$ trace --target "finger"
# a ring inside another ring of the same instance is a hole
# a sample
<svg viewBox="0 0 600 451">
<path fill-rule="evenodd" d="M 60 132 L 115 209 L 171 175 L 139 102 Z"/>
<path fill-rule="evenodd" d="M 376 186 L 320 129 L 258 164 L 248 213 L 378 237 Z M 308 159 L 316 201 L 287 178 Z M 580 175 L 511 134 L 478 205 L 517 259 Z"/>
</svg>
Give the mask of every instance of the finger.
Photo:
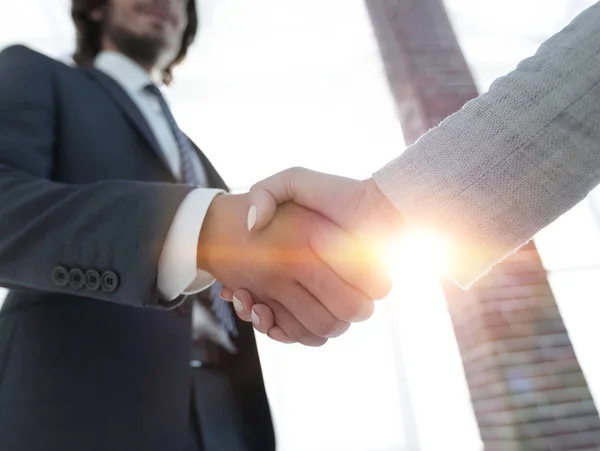
<svg viewBox="0 0 600 451">
<path fill-rule="evenodd" d="M 282 329 L 278 326 L 273 326 L 275 327 L 271 328 L 267 335 L 272 339 L 276 341 L 280 342 L 284 344 L 291 344 L 295 343 L 292 339 L 288 337 Z"/>
<path fill-rule="evenodd" d="M 358 240 L 343 230 L 332 225 L 326 225 L 322 227 L 316 227 L 310 234 L 310 241 L 311 247 L 317 256 L 346 283 L 361 291 L 370 299 L 384 299 L 392 289 L 392 280 L 385 266 L 377 254 L 366 242 Z"/>
<path fill-rule="evenodd" d="M 275 322 L 292 342 L 298 342 L 304 345 L 314 347 L 322 346 L 327 342 L 327 338 L 320 337 L 312 333 L 308 330 L 284 307 L 278 302 L 274 300 L 268 300 L 268 305 L 274 314 Z"/>
<path fill-rule="evenodd" d="M 274 325 L 274 316 L 272 310 L 267 305 L 261 304 L 255 304 L 252 309 L 252 320 L 254 328 L 259 332 L 267 335 L 274 340 L 286 344 L 290 344 L 295 342 L 278 326 Z"/>
<path fill-rule="evenodd" d="M 234 299 L 234 306 L 239 303 L 242 305 L 242 310 L 236 308 L 236 312 L 240 318 L 245 321 L 252 322 L 257 331 L 264 334 L 268 334 L 271 338 L 284 343 L 293 343 L 299 341 L 298 339 L 294 340 L 288 336 L 280 326 L 273 333 L 273 338 L 271 332 L 275 325 L 275 320 L 273 312 L 269 306 L 265 304 L 255 304 L 253 297 L 247 290 L 240 289 L 235 292 Z M 296 334 L 306 335 L 306 340 L 313 341 L 315 337 L 306 334 L 306 330 L 295 319 L 296 323 L 292 323 L 291 318 L 286 316 L 284 320 L 284 328 L 297 330 Z M 339 327 L 335 335 L 338 335 L 346 331 L 350 324 Z M 307 292 L 305 296 L 310 296 Z"/>
<path fill-rule="evenodd" d="M 304 265 L 299 267 L 297 273 L 298 280 L 307 291 L 311 293 L 314 298 L 318 299 L 329 312 L 338 319 L 349 323 L 363 321 L 367 319 L 372 315 L 374 308 L 373 300 L 368 297 L 361 291 L 355 288 L 343 280 L 332 270 L 327 266 L 323 264 L 317 268 L 313 265 Z"/>
<path fill-rule="evenodd" d="M 302 168 L 292 168 L 283 171 L 252 186 L 249 193 L 250 203 L 248 218 L 248 230 L 257 230 L 266 226 L 272 219 L 275 214 L 277 205 L 290 201 L 320 213 L 338 223 L 344 223 L 348 221 L 345 213 L 339 214 L 335 212 L 343 212 L 356 198 L 355 194 L 362 190 L 361 182 L 346 178 L 317 172 Z"/>
<path fill-rule="evenodd" d="M 220 297 L 224 300 L 230 302 L 232 302 L 234 293 L 232 289 L 226 287 L 222 287 L 220 294 Z"/>
<path fill-rule="evenodd" d="M 234 295 L 237 302 L 241 304 L 241 309 L 236 308 L 236 312 L 241 319 L 248 322 L 252 320 L 252 312 L 255 314 L 256 320 L 259 324 L 259 327 L 255 327 L 257 331 L 267 334 L 273 340 L 286 344 L 290 344 L 295 342 L 278 326 L 274 325 L 274 317 L 271 309 L 267 305 L 261 304 L 255 304 L 253 297 L 248 291 L 242 289 L 236 291 Z"/>
<path fill-rule="evenodd" d="M 247 290 L 241 289 L 236 291 L 232 296 L 234 309 L 238 317 L 242 320 L 246 322 L 251 322 L 251 315 L 255 302 L 252 295 Z"/>
<path fill-rule="evenodd" d="M 320 337 L 327 338 L 337 337 L 347 331 L 349 327 L 348 323 L 337 318 L 320 302 L 308 291 L 299 284 L 294 283 L 287 284 L 278 291 L 277 300 L 292 316 L 310 332 Z M 321 262 L 316 261 L 319 267 L 326 268 Z M 277 320 L 276 323 L 281 326 L 283 325 Z"/>
<path fill-rule="evenodd" d="M 274 324 L 274 316 L 271 308 L 266 305 L 262 304 L 257 304 L 252 308 L 251 315 L 252 323 L 255 329 L 259 332 L 263 334 L 267 334 Z"/>
<path fill-rule="evenodd" d="M 272 220 L 275 215 L 277 207 L 277 203 L 271 192 L 260 187 L 255 186 L 251 188 L 249 195 L 250 197 L 250 207 L 248 213 L 247 225 L 249 231 L 256 230 L 263 228 Z"/>
</svg>

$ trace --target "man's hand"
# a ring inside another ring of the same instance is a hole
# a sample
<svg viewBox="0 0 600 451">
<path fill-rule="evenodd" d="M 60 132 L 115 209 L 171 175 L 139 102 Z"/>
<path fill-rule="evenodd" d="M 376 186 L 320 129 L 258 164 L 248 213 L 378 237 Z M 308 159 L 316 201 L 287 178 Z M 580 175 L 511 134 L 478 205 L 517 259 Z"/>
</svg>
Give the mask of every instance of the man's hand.
<svg viewBox="0 0 600 451">
<path fill-rule="evenodd" d="M 249 232 L 246 226 L 246 218 L 250 203 L 248 195 L 223 195 L 215 198 L 208 212 L 200 234 L 198 253 L 198 267 L 210 273 L 224 285 L 236 290 L 243 289 L 262 305 L 258 310 L 267 309 L 275 315 L 286 340 L 314 346 L 324 344 L 329 337 L 338 336 L 348 329 L 349 323 L 367 319 L 373 312 L 373 299 L 385 296 L 390 288 L 390 283 L 370 261 L 369 253 L 360 242 L 321 215 L 291 203 L 281 206 L 274 217 L 260 230 Z"/>
<path fill-rule="evenodd" d="M 357 240 L 363 248 L 369 250 L 361 252 L 363 256 L 369 255 L 363 266 L 378 272 L 382 279 L 390 280 L 382 264 L 376 261 L 392 239 L 398 235 L 401 224 L 400 214 L 394 206 L 382 193 L 372 179 L 361 181 L 316 172 L 301 168 L 294 168 L 282 172 L 258 183 L 251 188 L 249 195 L 251 204 L 247 219 L 248 229 L 253 233 L 258 233 L 272 221 L 276 212 L 282 209 L 281 204 L 292 202 L 318 213 L 330 220 L 346 231 L 351 238 Z M 271 338 L 284 342 L 294 342 L 293 338 L 284 334 L 290 315 L 280 315 L 253 297 L 249 290 L 239 290 L 235 292 L 224 282 L 223 297 L 227 300 L 234 301 L 240 318 L 247 321 L 254 319 L 255 328 L 260 332 L 267 333 Z M 345 274 L 345 281 L 361 275 L 357 265 L 353 274 L 348 273 L 348 265 L 343 262 L 347 255 L 339 245 L 329 242 L 317 246 L 329 266 L 340 275 Z M 385 296 L 374 296 L 378 299 Z"/>
</svg>

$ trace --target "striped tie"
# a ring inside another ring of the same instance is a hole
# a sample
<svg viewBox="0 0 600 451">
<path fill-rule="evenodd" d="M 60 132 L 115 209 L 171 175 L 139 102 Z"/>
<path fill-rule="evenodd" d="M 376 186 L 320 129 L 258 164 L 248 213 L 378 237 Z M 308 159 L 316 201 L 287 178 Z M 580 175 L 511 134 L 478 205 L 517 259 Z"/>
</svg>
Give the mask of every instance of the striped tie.
<svg viewBox="0 0 600 451">
<path fill-rule="evenodd" d="M 190 142 L 183 132 L 179 128 L 174 118 L 166 101 L 159 88 L 155 84 L 150 84 L 145 87 L 145 90 L 155 96 L 159 103 L 165 118 L 174 136 L 178 146 L 181 163 L 181 179 L 185 184 L 200 185 L 201 179 L 195 166 L 193 160 L 196 154 Z M 209 291 L 207 300 L 215 317 L 224 328 L 232 335 L 237 336 L 237 330 L 232 310 L 230 304 L 220 298 L 221 284 L 215 283 Z M 204 296 L 200 296 L 199 299 L 204 299 Z"/>
</svg>

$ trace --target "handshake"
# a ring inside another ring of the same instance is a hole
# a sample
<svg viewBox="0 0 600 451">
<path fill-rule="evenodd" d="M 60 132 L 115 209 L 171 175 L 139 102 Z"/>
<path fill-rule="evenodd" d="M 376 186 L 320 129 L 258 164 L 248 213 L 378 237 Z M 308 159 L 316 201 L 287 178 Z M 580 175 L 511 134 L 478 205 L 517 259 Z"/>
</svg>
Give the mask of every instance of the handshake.
<svg viewBox="0 0 600 451">
<path fill-rule="evenodd" d="M 218 196 L 210 206 L 199 238 L 198 255 L 198 268 L 210 273 L 225 286 L 220 297 L 232 303 L 240 319 L 252 322 L 257 330 L 280 342 L 319 346 L 347 331 L 351 323 L 368 319 L 372 314 L 375 300 L 383 298 L 391 291 L 391 280 L 382 258 L 388 242 L 398 234 L 401 223 L 399 211 L 382 193 L 372 179 L 361 181 L 295 168 L 282 172 L 254 185 L 248 194 Z"/>
</svg>

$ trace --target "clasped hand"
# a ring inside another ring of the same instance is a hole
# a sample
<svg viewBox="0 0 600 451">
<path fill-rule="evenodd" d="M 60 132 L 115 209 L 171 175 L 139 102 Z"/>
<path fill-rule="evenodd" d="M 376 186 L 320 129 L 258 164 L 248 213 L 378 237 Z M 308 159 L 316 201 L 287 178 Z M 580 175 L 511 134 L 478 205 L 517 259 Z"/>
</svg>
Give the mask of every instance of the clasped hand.
<svg viewBox="0 0 600 451">
<path fill-rule="evenodd" d="M 254 186 L 249 194 L 220 196 L 213 201 L 205 220 L 199 242 L 199 268 L 209 272 L 226 287 L 221 294 L 224 299 L 235 302 L 236 311 L 241 320 L 254 322 L 255 328 L 276 340 L 287 343 L 297 342 L 310 346 L 320 346 L 330 338 L 343 334 L 353 322 L 363 321 L 372 315 L 375 300 L 384 298 L 391 289 L 391 281 L 382 263 L 380 251 L 389 236 L 397 231 L 398 219 L 397 211 L 377 189 L 372 181 L 365 182 L 322 174 L 302 169 L 291 169 L 276 175 Z"/>
</svg>

